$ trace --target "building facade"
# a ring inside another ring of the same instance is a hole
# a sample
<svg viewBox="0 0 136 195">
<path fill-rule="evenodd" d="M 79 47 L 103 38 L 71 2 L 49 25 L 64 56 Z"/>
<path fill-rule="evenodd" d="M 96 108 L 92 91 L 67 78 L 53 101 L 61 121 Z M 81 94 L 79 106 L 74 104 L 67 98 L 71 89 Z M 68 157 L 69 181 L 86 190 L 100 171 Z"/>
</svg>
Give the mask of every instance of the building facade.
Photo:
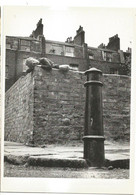
<svg viewBox="0 0 136 195">
<path fill-rule="evenodd" d="M 50 59 L 56 64 L 62 65 L 63 64 L 68 64 L 71 68 L 75 70 L 84 71 L 92 67 L 99 68 L 103 73 L 110 74 L 127 74 L 125 67 L 127 62 L 128 64 L 128 59 L 131 59 L 131 50 L 124 52 L 120 49 L 120 40 L 117 34 L 109 39 L 109 42 L 107 46 L 101 44 L 98 48 L 90 47 L 85 41 L 85 32 L 81 26 L 79 28 L 76 32 L 75 38 L 68 37 L 65 42 L 61 42 L 49 40 L 46 39 L 43 34 L 43 26 L 41 18 L 38 23 L 36 28 L 29 37 L 19 37 L 7 36 L 6 39 L 6 90 L 10 88 L 26 70 L 25 61 L 28 57 L 32 57 L 36 58 L 45 57 Z"/>
</svg>

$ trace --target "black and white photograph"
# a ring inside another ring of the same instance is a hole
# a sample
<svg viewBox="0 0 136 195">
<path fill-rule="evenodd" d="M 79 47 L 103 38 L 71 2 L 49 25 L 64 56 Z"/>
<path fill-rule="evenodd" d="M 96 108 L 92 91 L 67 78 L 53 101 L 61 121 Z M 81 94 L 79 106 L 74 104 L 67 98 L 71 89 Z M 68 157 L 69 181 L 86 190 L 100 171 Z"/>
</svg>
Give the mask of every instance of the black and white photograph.
<svg viewBox="0 0 136 195">
<path fill-rule="evenodd" d="M 36 179 L 40 184 L 40 179 L 44 180 L 58 179 L 57 185 L 62 187 L 63 193 L 63 184 L 68 180 L 77 182 L 79 179 L 87 182 L 87 186 L 91 182 L 101 182 L 100 189 L 104 185 L 103 182 L 107 181 L 107 189 L 109 184 L 118 182 L 118 186 L 115 190 L 119 190 L 119 182 L 133 186 L 134 171 L 133 170 L 134 129 L 132 129 L 131 108 L 132 70 L 134 38 L 134 30 L 136 9 L 130 8 L 78 7 L 79 5 L 71 7 L 54 4 L 54 6 L 3 6 L 3 21 L 4 69 L 3 73 L 4 85 L 4 119 L 3 124 L 4 128 L 3 133 L 3 166 L 2 173 L 3 180 L 14 181 L 14 178 L 18 182 L 30 179 Z M 14 186 L 9 184 L 9 189 Z M 47 192 L 49 192 L 50 187 L 47 187 Z M 134 191 L 131 188 L 130 195 Z M 30 189 L 30 186 L 24 190 Z M 118 193 L 123 191 L 122 188 Z"/>
</svg>

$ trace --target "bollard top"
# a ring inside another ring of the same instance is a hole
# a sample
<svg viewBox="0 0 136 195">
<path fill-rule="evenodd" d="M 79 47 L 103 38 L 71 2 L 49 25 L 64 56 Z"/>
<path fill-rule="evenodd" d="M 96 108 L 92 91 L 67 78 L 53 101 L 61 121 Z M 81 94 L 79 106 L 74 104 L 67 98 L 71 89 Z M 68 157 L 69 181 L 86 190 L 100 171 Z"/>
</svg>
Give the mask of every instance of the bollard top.
<svg viewBox="0 0 136 195">
<path fill-rule="evenodd" d="M 102 74 L 102 71 L 98 69 L 93 67 L 94 68 L 91 68 L 84 72 L 86 73 L 84 73 L 85 75 L 93 72 L 95 72 L 101 74 Z"/>
</svg>

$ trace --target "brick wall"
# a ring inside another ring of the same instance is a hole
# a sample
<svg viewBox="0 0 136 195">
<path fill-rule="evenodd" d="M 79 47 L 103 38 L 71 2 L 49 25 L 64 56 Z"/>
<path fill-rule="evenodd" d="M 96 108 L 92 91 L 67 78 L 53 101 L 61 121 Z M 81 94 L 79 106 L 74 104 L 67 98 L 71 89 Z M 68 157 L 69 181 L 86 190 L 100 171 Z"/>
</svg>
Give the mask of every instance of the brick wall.
<svg viewBox="0 0 136 195">
<path fill-rule="evenodd" d="M 97 62 L 99 61 L 91 59 L 89 60 L 90 68 L 92 67 L 96 67 L 95 68 L 99 69 L 106 74 L 109 74 L 110 72 L 110 68 L 112 68 L 116 69 L 120 71 L 120 64 L 119 63 L 109 62 L 103 61 Z"/>
<path fill-rule="evenodd" d="M 32 57 L 37 58 L 37 59 L 41 57 L 41 53 L 36 52 L 32 52 L 26 51 L 16 50 L 6 49 L 6 66 L 8 66 L 8 78 L 6 80 L 6 90 L 8 90 L 22 74 L 24 70 L 24 60 L 28 58 L 28 57 Z"/>
<path fill-rule="evenodd" d="M 79 70 L 84 71 L 88 69 L 88 67 L 87 60 L 83 58 L 79 58 L 71 57 L 63 56 L 48 54 L 46 54 L 46 57 L 53 61 L 55 63 L 61 65 L 66 64 L 70 65 L 68 64 L 78 64 L 79 66 Z"/>
<path fill-rule="evenodd" d="M 78 32 L 76 36 L 74 38 L 74 44 L 81 45 L 83 45 L 85 42 L 85 32 L 83 31 L 79 32 Z"/>
<path fill-rule="evenodd" d="M 111 62 L 116 63 L 120 63 L 120 54 L 118 52 L 105 50 L 106 49 L 95 48 L 89 47 L 88 50 L 90 54 L 91 52 L 92 56 L 93 54 L 94 60 L 99 61 L 104 61 L 103 57 L 102 52 L 106 53 L 106 57 L 108 54 L 108 57 L 110 53 L 111 57 Z M 108 60 L 107 61 L 108 63 Z"/>
<path fill-rule="evenodd" d="M 78 47 L 80 46 L 75 46 L 75 47 L 74 51 L 75 57 L 80 58 L 84 58 L 84 51 L 83 53 L 84 49 L 83 46 L 81 47 L 82 46 Z M 84 68 L 80 69 L 83 70 L 83 69 Z"/>
<path fill-rule="evenodd" d="M 17 54 L 15 50 L 13 50 L 7 49 L 6 52 L 6 65 L 5 70 L 6 68 L 5 72 L 6 76 L 6 82 L 5 86 L 6 90 L 9 89 L 10 86 L 12 86 L 16 79 L 15 76 L 16 78 L 16 54 Z"/>
<path fill-rule="evenodd" d="M 15 74 L 16 64 L 16 51 L 14 50 L 7 49 L 6 52 L 6 66 L 8 66 L 8 78 L 13 78 Z"/>
<path fill-rule="evenodd" d="M 13 141 L 28 142 L 28 137 L 32 138 L 29 133 L 33 130 L 33 140 L 35 144 L 58 143 L 65 143 L 71 140 L 82 140 L 84 125 L 85 90 L 83 83 L 86 81 L 86 76 L 81 72 L 70 71 L 66 73 L 63 73 L 56 69 L 49 71 L 44 70 L 36 66 L 34 74 L 30 73 L 25 77 L 18 80 L 10 90 L 6 93 L 6 114 L 5 139 L 11 140 Z M 122 139 L 129 140 L 130 106 L 130 78 L 126 76 L 110 75 L 103 75 L 103 82 L 104 83 L 103 90 L 103 114 L 105 135 L 106 139 L 115 139 L 113 140 Z M 26 119 L 29 125 L 24 124 L 23 118 L 18 118 L 20 111 Z M 24 107 L 22 99 L 26 102 Z M 32 89 L 27 89 L 27 86 Z M 30 106 L 29 100 L 31 103 L 31 109 Z"/>
</svg>

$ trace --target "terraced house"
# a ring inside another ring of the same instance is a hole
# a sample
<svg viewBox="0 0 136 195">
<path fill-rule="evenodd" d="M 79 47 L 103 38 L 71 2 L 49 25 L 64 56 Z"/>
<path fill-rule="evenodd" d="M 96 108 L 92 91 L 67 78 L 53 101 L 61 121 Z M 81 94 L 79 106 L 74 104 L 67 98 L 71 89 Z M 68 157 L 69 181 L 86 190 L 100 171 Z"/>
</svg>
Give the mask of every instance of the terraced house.
<svg viewBox="0 0 136 195">
<path fill-rule="evenodd" d="M 107 46 L 102 43 L 96 48 L 89 46 L 85 41 L 85 33 L 84 28 L 80 26 L 76 33 L 75 37 L 72 40 L 72 37 L 68 37 L 65 42 L 54 41 L 50 40 L 46 40 L 46 38 L 43 34 L 43 29 L 44 27 L 42 23 L 42 19 L 40 19 L 38 23 L 36 28 L 29 37 L 19 37 L 7 36 L 6 39 L 6 90 L 10 88 L 26 70 L 25 61 L 28 57 L 40 58 L 41 57 L 46 57 L 53 61 L 56 64 L 62 65 L 63 64 L 68 64 L 72 69 L 81 71 L 85 71 L 91 67 L 95 67 L 99 69 L 104 73 L 109 74 L 118 74 L 125 75 L 130 74 L 129 69 L 130 69 L 131 55 L 131 51 L 130 47 L 126 52 L 120 50 L 120 38 L 116 35 L 110 38 L 109 37 L 109 42 Z"/>
</svg>

